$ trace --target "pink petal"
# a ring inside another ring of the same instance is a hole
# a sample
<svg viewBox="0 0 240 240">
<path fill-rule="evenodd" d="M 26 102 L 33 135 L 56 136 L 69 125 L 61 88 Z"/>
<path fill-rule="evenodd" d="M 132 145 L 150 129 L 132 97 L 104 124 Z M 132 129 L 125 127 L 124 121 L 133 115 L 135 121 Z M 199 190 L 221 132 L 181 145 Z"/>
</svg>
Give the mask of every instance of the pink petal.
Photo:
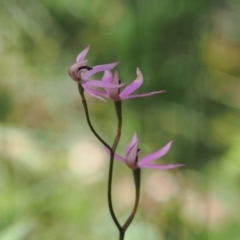
<svg viewBox="0 0 240 240">
<path fill-rule="evenodd" d="M 118 95 L 119 89 L 115 88 L 116 89 L 109 89 L 109 96 L 112 100 L 116 101 L 120 100 L 119 97 L 119 93 Z M 116 85 L 116 87 L 119 83 L 119 79 L 118 74 L 119 73 L 115 72 L 112 83 Z"/>
<path fill-rule="evenodd" d="M 103 76 L 102 81 L 108 83 L 112 83 L 113 79 L 113 75 L 112 75 L 111 71 L 105 71 Z M 105 90 L 108 94 L 109 96 L 109 91 L 110 90 L 106 89 Z"/>
<path fill-rule="evenodd" d="M 137 94 L 129 95 L 125 97 L 121 97 L 121 100 L 133 98 L 145 97 L 153 95 L 158 94 L 165 92 L 165 90 L 161 90 L 163 91 L 157 91 L 144 94 Z"/>
<path fill-rule="evenodd" d="M 76 63 L 77 62 L 84 60 L 86 55 L 87 55 L 88 52 L 90 48 L 90 45 L 88 45 L 83 51 L 79 53 L 76 59 Z"/>
<path fill-rule="evenodd" d="M 129 167 L 132 169 L 136 169 L 137 168 L 137 164 L 138 150 L 138 142 L 134 142 L 136 143 L 130 148 L 126 157 L 126 163 L 128 166 Z"/>
<path fill-rule="evenodd" d="M 117 85 L 110 83 L 100 81 L 96 80 L 84 80 L 84 84 L 88 84 L 86 85 L 94 87 L 107 88 L 111 88 L 116 89 L 114 88 L 119 88 L 125 85 L 126 84 L 121 84 Z"/>
<path fill-rule="evenodd" d="M 92 89 L 88 86 L 86 85 L 88 84 L 82 84 L 82 86 L 88 94 L 105 102 L 106 102 L 105 99 L 101 98 L 103 97 L 107 97 L 107 94 L 97 90 L 93 89 Z"/>
<path fill-rule="evenodd" d="M 138 167 L 141 168 L 146 168 L 157 169 L 166 170 L 175 168 L 185 166 L 184 164 L 169 164 L 165 165 L 155 164 L 157 165 L 151 164 L 142 164 L 138 163 Z"/>
<path fill-rule="evenodd" d="M 139 165 L 143 166 L 144 165 L 149 164 L 153 161 L 158 159 L 165 155 L 170 149 L 173 141 L 170 142 L 162 148 L 158 150 L 157 151 L 150 154 L 141 159 L 141 162 L 140 160 Z"/>
<path fill-rule="evenodd" d="M 116 154 L 113 156 L 118 160 L 125 163 L 126 161 L 124 158 Z M 109 149 L 105 147 L 105 151 L 110 155 L 110 153 Z"/>
<path fill-rule="evenodd" d="M 136 143 L 139 144 L 139 141 L 137 133 L 135 132 L 133 136 L 131 141 L 127 147 L 126 152 L 126 156 L 128 154 L 130 150 Z"/>
<path fill-rule="evenodd" d="M 143 76 L 140 70 L 137 67 L 137 78 L 122 91 L 119 95 L 121 99 L 125 99 L 132 93 L 142 85 L 143 81 Z"/>
<path fill-rule="evenodd" d="M 103 82 L 112 83 L 113 79 L 113 75 L 111 71 L 107 70 L 106 72 L 105 70 L 102 80 Z"/>
<path fill-rule="evenodd" d="M 110 70 L 112 69 L 119 64 L 119 62 L 115 62 L 115 63 L 106 64 L 102 65 L 98 65 L 93 67 L 92 70 L 90 70 L 83 75 L 85 77 L 83 78 L 88 78 L 98 72 Z"/>
</svg>

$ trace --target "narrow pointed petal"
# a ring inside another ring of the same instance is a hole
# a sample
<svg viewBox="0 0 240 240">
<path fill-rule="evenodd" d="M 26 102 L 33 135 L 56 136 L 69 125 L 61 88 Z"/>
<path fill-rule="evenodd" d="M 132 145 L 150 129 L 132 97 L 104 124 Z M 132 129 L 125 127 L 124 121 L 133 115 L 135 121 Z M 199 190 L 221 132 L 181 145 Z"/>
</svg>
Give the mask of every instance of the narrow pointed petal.
<svg viewBox="0 0 240 240">
<path fill-rule="evenodd" d="M 156 164 L 144 164 L 138 163 L 138 167 L 141 168 L 147 168 L 154 169 L 167 170 L 176 168 L 181 167 L 186 165 L 183 164 L 168 164 L 164 165 Z"/>
<path fill-rule="evenodd" d="M 88 52 L 90 48 L 90 45 L 88 45 L 83 51 L 79 53 L 76 59 L 76 63 L 77 62 L 84 60 L 86 55 L 87 55 Z"/>
<path fill-rule="evenodd" d="M 102 79 L 102 82 L 111 83 L 112 83 L 113 79 L 113 73 L 112 75 L 111 71 L 105 71 Z M 109 89 L 106 88 L 105 90 L 107 93 L 109 97 Z"/>
<path fill-rule="evenodd" d="M 119 93 L 118 95 L 119 89 L 117 88 L 113 89 L 109 89 L 109 96 L 112 100 L 117 101 L 121 100 L 119 98 Z M 120 84 L 119 83 L 119 79 L 118 74 L 119 73 L 115 72 L 112 83 L 116 85 Z"/>
<path fill-rule="evenodd" d="M 111 71 L 107 70 L 108 71 L 105 71 L 103 76 L 102 79 L 103 82 L 112 83 L 113 81 L 113 75 Z"/>
<path fill-rule="evenodd" d="M 95 98 L 97 98 L 105 102 L 106 102 L 105 99 L 103 99 L 99 93 L 94 92 L 94 90 L 90 88 L 85 84 L 82 84 L 82 86 L 86 92 L 90 95 Z"/>
<path fill-rule="evenodd" d="M 157 91 L 144 94 L 137 94 L 129 95 L 123 98 L 121 97 L 122 100 L 125 99 L 137 98 L 141 97 L 145 97 L 153 95 L 158 94 L 165 92 L 165 90 L 161 90 L 163 91 Z"/>
<path fill-rule="evenodd" d="M 130 150 L 136 143 L 139 144 L 139 141 L 137 133 L 135 132 L 133 136 L 131 141 L 127 147 L 126 152 L 126 156 L 128 154 Z"/>
<path fill-rule="evenodd" d="M 82 84 L 83 87 L 88 94 L 94 97 L 106 102 L 105 99 L 101 98 L 103 97 L 106 97 L 107 99 L 108 95 L 107 94 L 98 90 L 90 88 L 87 84 Z"/>
<path fill-rule="evenodd" d="M 126 160 L 122 157 L 117 154 L 114 154 L 114 157 L 118 160 L 122 162 L 126 163 Z M 109 149 L 105 147 L 105 151 L 110 155 L 110 153 Z"/>
<path fill-rule="evenodd" d="M 126 163 L 128 166 L 129 167 L 132 169 L 136 169 L 137 167 L 138 150 L 138 142 L 134 142 L 136 143 L 131 147 L 133 148 L 130 148 L 126 157 Z"/>
<path fill-rule="evenodd" d="M 141 159 L 142 160 L 138 163 L 142 166 L 143 165 L 150 164 L 151 162 L 156 160 L 160 158 L 166 154 L 170 149 L 173 141 L 170 142 L 162 148 L 157 151 L 150 154 Z"/>
<path fill-rule="evenodd" d="M 117 85 L 110 83 L 100 81 L 96 80 L 84 80 L 84 84 L 87 84 L 88 86 L 97 87 L 104 88 L 108 88 L 112 89 L 110 88 L 116 89 L 114 88 L 119 88 L 125 85 L 126 84 L 121 84 Z"/>
<path fill-rule="evenodd" d="M 137 78 L 122 91 L 119 95 L 121 99 L 126 99 L 129 95 L 135 91 L 142 85 L 143 81 L 143 76 L 140 70 L 137 67 Z"/>
<path fill-rule="evenodd" d="M 94 66 L 92 69 L 93 70 L 90 70 L 83 75 L 85 77 L 83 78 L 88 78 L 98 72 L 110 70 L 112 69 L 119 64 L 119 62 L 115 62 L 115 63 L 106 64 Z"/>
</svg>

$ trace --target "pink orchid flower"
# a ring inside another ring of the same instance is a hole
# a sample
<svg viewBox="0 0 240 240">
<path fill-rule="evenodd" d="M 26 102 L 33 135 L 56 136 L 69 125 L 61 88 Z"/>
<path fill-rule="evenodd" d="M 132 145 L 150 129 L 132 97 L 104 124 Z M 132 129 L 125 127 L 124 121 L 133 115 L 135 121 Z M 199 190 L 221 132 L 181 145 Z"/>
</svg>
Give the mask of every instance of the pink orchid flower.
<svg viewBox="0 0 240 240">
<path fill-rule="evenodd" d="M 134 133 L 133 137 L 126 150 L 126 157 L 124 158 L 116 154 L 115 153 L 115 158 L 120 161 L 126 164 L 129 168 L 133 169 L 142 168 L 148 168 L 166 170 L 176 168 L 182 166 L 184 166 L 184 164 L 169 164 L 165 165 L 161 164 L 152 164 L 152 162 L 164 156 L 170 150 L 172 143 L 172 141 L 170 142 L 162 148 L 152 153 L 147 155 L 144 157 L 139 161 L 138 162 L 139 146 L 139 140 L 137 134 L 138 133 Z M 108 149 L 107 148 L 106 150 L 109 155 L 110 153 Z"/>
<path fill-rule="evenodd" d="M 137 77 L 132 83 L 127 86 L 121 91 L 120 92 L 118 88 L 112 88 L 110 89 L 104 88 L 105 92 L 102 92 L 97 90 L 89 89 L 97 96 L 108 98 L 113 99 L 111 100 L 117 101 L 132 98 L 144 97 L 157 94 L 164 92 L 166 92 L 164 90 L 160 91 L 156 91 L 148 93 L 142 94 L 131 94 L 134 92 L 143 84 L 143 76 L 139 68 L 136 69 Z M 117 72 L 116 71 L 113 77 L 113 75 L 108 69 L 104 74 L 103 79 L 102 77 L 102 82 L 107 83 L 115 84 L 117 87 L 119 83 L 119 77 Z"/>
<path fill-rule="evenodd" d="M 84 89 L 91 95 L 94 97 L 99 98 L 103 100 L 100 96 L 94 94 L 94 91 L 90 88 L 88 87 L 98 87 L 106 89 L 111 88 L 117 89 L 125 85 L 123 84 L 118 84 L 118 85 L 106 82 L 95 80 L 90 80 L 88 79 L 96 73 L 105 71 L 113 69 L 119 62 L 112 63 L 108 64 L 98 65 L 91 68 L 91 67 L 86 66 L 86 64 L 88 60 L 84 60 L 90 48 L 90 44 L 82 52 L 80 52 L 76 59 L 76 63 L 75 63 L 69 67 L 68 72 L 71 78 L 75 81 L 81 84 Z M 89 71 L 85 72 L 82 71 L 86 69 Z"/>
</svg>

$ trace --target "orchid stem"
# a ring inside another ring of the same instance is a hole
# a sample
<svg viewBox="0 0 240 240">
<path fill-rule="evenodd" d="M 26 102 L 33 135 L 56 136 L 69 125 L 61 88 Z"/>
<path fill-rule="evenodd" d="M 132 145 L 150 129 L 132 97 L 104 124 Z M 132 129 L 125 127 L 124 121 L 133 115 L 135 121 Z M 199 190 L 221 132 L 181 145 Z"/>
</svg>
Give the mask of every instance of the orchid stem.
<svg viewBox="0 0 240 240">
<path fill-rule="evenodd" d="M 125 233 L 126 232 L 122 230 L 124 229 L 122 229 L 119 234 L 119 240 L 124 240 Z"/>
<path fill-rule="evenodd" d="M 87 103 L 84 94 L 84 88 L 80 85 L 82 84 L 78 84 L 78 88 L 81 98 L 82 98 L 82 102 L 84 109 L 88 125 L 95 136 L 106 148 L 108 148 L 111 154 L 110 155 L 109 178 L 108 176 L 108 202 L 110 214 L 113 220 L 119 231 L 120 233 L 122 230 L 122 228 L 116 217 L 115 213 L 113 209 L 111 194 L 112 182 L 112 177 L 114 158 L 115 151 L 117 146 L 120 139 L 121 134 L 122 120 L 121 113 L 116 115 L 118 116 L 118 127 L 117 134 L 114 141 L 112 148 L 103 140 L 95 130 L 91 122 L 90 118 Z M 121 102 L 120 105 L 121 107 Z"/>
<path fill-rule="evenodd" d="M 112 198 L 112 177 L 113 173 L 114 159 L 115 151 L 119 142 L 121 136 L 122 122 L 122 116 L 121 105 L 121 101 L 116 101 L 118 102 L 114 102 L 118 120 L 118 124 L 116 138 L 115 136 L 114 142 L 111 149 L 110 160 L 109 168 L 108 181 L 108 202 L 109 210 L 113 220 L 119 231 L 120 236 L 122 232 L 122 228 L 120 224 L 117 219 L 113 209 Z"/>
<path fill-rule="evenodd" d="M 135 214 L 136 214 L 139 202 L 140 190 L 141 173 L 141 169 L 139 168 L 134 170 L 133 169 L 133 174 L 135 186 L 135 201 L 132 213 L 130 215 L 124 224 L 122 228 L 124 232 L 125 232 L 130 225 L 135 216 Z"/>
<path fill-rule="evenodd" d="M 110 152 L 112 152 L 112 150 L 110 146 L 103 140 L 95 130 L 91 122 L 90 118 L 87 104 L 84 94 L 84 90 L 82 86 L 80 85 L 82 84 L 78 84 L 78 88 L 80 95 L 82 99 L 82 102 L 84 109 L 87 121 L 88 124 L 91 130 L 95 136 L 105 147 L 109 149 Z"/>
</svg>

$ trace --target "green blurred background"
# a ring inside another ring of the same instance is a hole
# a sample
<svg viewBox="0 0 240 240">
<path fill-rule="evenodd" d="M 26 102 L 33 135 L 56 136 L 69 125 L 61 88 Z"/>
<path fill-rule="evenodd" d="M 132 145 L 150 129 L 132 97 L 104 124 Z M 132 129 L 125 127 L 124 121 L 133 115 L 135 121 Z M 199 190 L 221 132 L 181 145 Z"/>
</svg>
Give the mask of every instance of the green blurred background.
<svg viewBox="0 0 240 240">
<path fill-rule="evenodd" d="M 137 66 L 143 72 L 145 83 L 138 93 L 166 89 L 166 93 L 145 98 L 127 100 L 123 102 L 124 120 L 122 140 L 119 146 L 119 153 L 123 152 L 134 131 L 138 132 L 141 143 L 142 156 L 155 150 L 174 138 L 173 150 L 160 161 L 166 163 L 185 163 L 186 167 L 172 171 L 143 170 L 141 199 L 138 213 L 126 236 L 126 240 L 179 240 L 193 239 L 206 240 L 238 240 L 240 235 L 240 196 L 239 192 L 240 172 L 240 2 L 236 0 L 110 0 L 62 0 L 56 1 L 0 0 L 0 199 L 0 240 L 54 240 L 79 239 L 90 240 L 117 239 L 117 232 L 108 212 L 106 197 L 108 158 L 102 147 L 88 129 L 76 85 L 67 74 L 68 67 L 74 62 L 77 54 L 90 44 L 89 65 L 121 61 L 117 69 L 123 82 L 129 83 L 135 79 Z M 116 162 L 114 175 L 113 196 L 115 209 L 122 223 L 132 209 L 134 191 L 131 172 L 124 164 Z M 113 106 L 110 100 L 106 103 L 87 97 L 93 123 L 98 131 L 107 141 L 111 142 L 117 129 Z"/>
</svg>

